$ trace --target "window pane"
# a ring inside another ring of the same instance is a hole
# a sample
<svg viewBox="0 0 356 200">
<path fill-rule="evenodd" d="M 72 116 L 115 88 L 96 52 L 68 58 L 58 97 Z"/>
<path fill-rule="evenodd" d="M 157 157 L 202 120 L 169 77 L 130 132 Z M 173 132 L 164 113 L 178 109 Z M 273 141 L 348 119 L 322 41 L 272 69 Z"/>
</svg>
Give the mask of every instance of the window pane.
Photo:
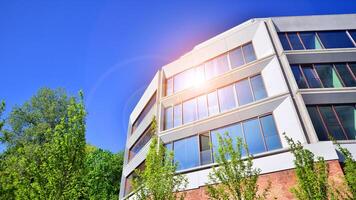
<svg viewBox="0 0 356 200">
<path fill-rule="evenodd" d="M 165 81 L 167 81 L 166 84 L 166 96 L 171 95 L 173 92 L 173 78 L 170 78 Z"/>
<path fill-rule="evenodd" d="M 267 95 L 261 75 L 256 75 L 258 76 L 251 77 L 251 84 L 255 99 L 255 100 L 259 100 L 263 98 L 267 97 Z"/>
<path fill-rule="evenodd" d="M 207 102 L 206 95 L 202 95 L 197 98 L 198 110 L 198 118 L 201 119 L 206 118 L 208 115 Z"/>
<path fill-rule="evenodd" d="M 243 122 L 243 125 L 246 142 L 250 153 L 253 154 L 260 153 L 265 151 L 264 143 L 262 137 L 260 128 L 259 123 L 257 119 L 253 119 Z"/>
<path fill-rule="evenodd" d="M 165 147 L 167 151 L 173 151 L 173 144 L 172 143 L 168 143 L 164 145 L 166 146 Z"/>
<path fill-rule="evenodd" d="M 229 53 L 230 60 L 232 68 L 235 68 L 240 66 L 244 64 L 244 61 L 241 48 L 240 47 L 235 49 L 230 52 Z"/>
<path fill-rule="evenodd" d="M 155 105 L 156 101 L 156 91 L 152 96 L 147 104 L 141 112 L 137 118 L 134 122 L 132 126 L 131 133 L 132 135 L 135 131 L 139 126 L 146 116 L 151 110 L 154 105 Z"/>
<path fill-rule="evenodd" d="M 356 139 L 356 110 L 355 105 L 339 105 L 334 107 L 344 129 L 345 130 L 349 140 L 353 140 Z"/>
<path fill-rule="evenodd" d="M 129 154 L 129 160 L 131 160 L 135 155 L 141 151 L 141 150 L 148 142 L 152 137 L 153 136 L 153 132 L 149 126 L 139 138 L 135 143 L 130 149 Z"/>
<path fill-rule="evenodd" d="M 254 51 L 252 43 L 248 43 L 250 44 L 247 44 L 243 46 L 242 45 L 242 49 L 246 63 L 252 62 L 252 61 L 256 60 L 256 56 Z"/>
<path fill-rule="evenodd" d="M 193 80 L 194 87 L 195 86 L 199 86 L 204 82 L 205 78 L 205 72 L 204 65 L 199 65 L 201 66 L 196 67 L 196 75 Z"/>
<path fill-rule="evenodd" d="M 226 54 L 224 54 L 205 63 L 205 67 L 206 79 L 209 79 L 219 75 L 229 70 L 229 67 Z"/>
<path fill-rule="evenodd" d="M 178 162 L 178 166 L 177 170 L 181 170 L 198 166 L 199 164 L 199 153 L 197 137 L 195 136 L 193 137 L 192 137 L 180 140 L 174 142 L 174 162 Z"/>
<path fill-rule="evenodd" d="M 314 70 L 313 69 L 311 65 L 302 65 L 302 69 L 307 80 L 310 87 L 313 88 L 318 88 L 322 87 L 320 81 L 317 77 Z"/>
<path fill-rule="evenodd" d="M 299 88 L 308 88 L 308 87 L 304 78 L 300 70 L 299 65 L 291 65 L 291 67 L 292 71 L 297 83 Z"/>
<path fill-rule="evenodd" d="M 191 86 L 192 86 L 193 81 L 195 78 L 195 68 L 191 68 L 191 69 L 184 71 L 174 76 L 174 93 L 178 92 L 179 91 L 183 90 Z"/>
<path fill-rule="evenodd" d="M 200 139 L 200 151 L 201 165 L 203 165 L 207 164 L 212 163 L 212 152 L 210 146 L 210 140 L 209 133 L 207 133 L 199 135 Z"/>
<path fill-rule="evenodd" d="M 229 86 L 219 89 L 218 92 L 219 97 L 220 111 L 223 112 L 231 109 L 236 107 L 235 98 L 234 96 L 233 85 L 229 85 Z"/>
<path fill-rule="evenodd" d="M 165 122 L 164 124 L 165 130 L 168 129 L 172 128 L 173 126 L 173 108 L 171 107 L 169 107 L 165 109 Z"/>
<path fill-rule="evenodd" d="M 175 106 L 174 107 L 173 113 L 174 115 L 174 120 L 173 124 L 175 128 L 176 127 L 182 125 L 182 106 L 183 105 L 179 104 Z"/>
<path fill-rule="evenodd" d="M 356 86 L 356 82 L 352 75 L 350 71 L 347 67 L 346 64 L 342 63 L 343 64 L 335 64 L 335 66 L 341 77 L 344 83 L 347 87 L 354 87 Z"/>
<path fill-rule="evenodd" d="M 185 124 L 196 120 L 197 119 L 196 114 L 196 99 L 192 99 L 183 103 L 183 123 Z"/>
<path fill-rule="evenodd" d="M 246 79 L 241 81 L 240 81 L 236 83 L 235 88 L 236 86 L 236 90 L 239 106 L 249 103 L 253 101 L 253 97 L 251 92 L 250 85 L 248 79 Z"/>
<path fill-rule="evenodd" d="M 260 118 L 261 124 L 263 131 L 266 143 L 268 150 L 272 150 L 282 148 L 282 147 L 278 132 L 276 128 L 274 120 L 271 114 Z"/>
<path fill-rule="evenodd" d="M 331 107 L 329 106 L 319 106 L 320 111 L 328 129 L 330 134 L 337 140 L 345 140 L 346 138 L 337 120 Z"/>
<path fill-rule="evenodd" d="M 225 133 L 229 133 L 228 134 L 231 138 L 233 142 L 233 147 L 237 148 L 236 147 L 236 138 L 238 137 L 242 139 L 244 141 L 243 133 L 242 130 L 241 123 L 237 123 L 237 124 L 232 125 L 218 129 L 211 131 L 211 136 L 213 151 L 213 156 L 217 156 L 216 155 L 218 152 L 219 144 L 218 139 L 218 135 L 220 135 L 224 138 L 225 137 Z M 246 153 L 242 147 L 242 155 L 246 155 Z"/>
<path fill-rule="evenodd" d="M 348 63 L 349 66 L 354 75 L 355 77 L 356 75 L 356 63 Z"/>
<path fill-rule="evenodd" d="M 306 49 L 322 49 L 321 45 L 317 37 L 316 36 L 315 32 L 302 32 L 300 33 L 299 34 L 301 39 Z"/>
<path fill-rule="evenodd" d="M 346 31 L 321 31 L 323 32 L 318 32 L 318 34 L 325 48 L 347 48 L 354 47 L 354 46 L 349 37 L 347 36 Z"/>
<path fill-rule="evenodd" d="M 316 70 L 324 86 L 324 87 L 331 88 L 336 88 L 343 87 L 343 86 L 336 72 L 331 64 L 316 64 L 315 67 Z"/>
<path fill-rule="evenodd" d="M 288 37 L 290 42 L 292 46 L 292 49 L 295 50 L 299 50 L 304 49 L 304 48 L 301 42 L 300 41 L 299 37 L 298 37 L 297 33 L 288 33 Z"/>
<path fill-rule="evenodd" d="M 322 141 L 328 141 L 328 133 L 325 126 L 324 126 L 319 114 L 319 113 L 316 107 L 314 106 L 308 106 L 307 109 L 314 127 L 315 130 L 319 140 Z"/>
<path fill-rule="evenodd" d="M 356 41 L 356 30 L 353 30 L 349 31 L 349 32 L 355 43 Z"/>
<path fill-rule="evenodd" d="M 288 40 L 285 33 L 278 33 L 279 38 L 284 50 L 291 50 L 291 48 L 289 44 Z"/>
<path fill-rule="evenodd" d="M 208 106 L 209 116 L 219 113 L 219 108 L 218 103 L 217 92 L 215 91 L 213 92 L 208 94 Z"/>
</svg>

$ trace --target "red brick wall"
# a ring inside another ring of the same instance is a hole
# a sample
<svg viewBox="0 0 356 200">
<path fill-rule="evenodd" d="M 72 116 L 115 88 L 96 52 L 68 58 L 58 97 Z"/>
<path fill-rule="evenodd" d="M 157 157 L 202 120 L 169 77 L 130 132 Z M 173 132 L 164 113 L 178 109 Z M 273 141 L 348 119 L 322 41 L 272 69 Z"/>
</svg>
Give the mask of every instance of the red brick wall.
<svg viewBox="0 0 356 200">
<path fill-rule="evenodd" d="M 277 199 L 286 200 L 295 199 L 292 194 L 289 190 L 292 186 L 294 186 L 296 182 L 296 178 L 295 173 L 293 169 L 261 175 L 259 178 L 258 183 L 260 189 L 264 189 L 268 184 L 268 180 L 271 181 L 271 187 L 270 194 L 268 199 L 274 199 L 275 196 Z M 342 181 L 343 173 L 342 169 L 337 159 L 332 161 L 328 161 L 329 169 L 329 179 L 336 183 L 340 183 Z M 199 187 L 201 188 L 186 191 L 186 200 L 206 200 L 209 198 L 206 194 L 205 187 Z"/>
</svg>

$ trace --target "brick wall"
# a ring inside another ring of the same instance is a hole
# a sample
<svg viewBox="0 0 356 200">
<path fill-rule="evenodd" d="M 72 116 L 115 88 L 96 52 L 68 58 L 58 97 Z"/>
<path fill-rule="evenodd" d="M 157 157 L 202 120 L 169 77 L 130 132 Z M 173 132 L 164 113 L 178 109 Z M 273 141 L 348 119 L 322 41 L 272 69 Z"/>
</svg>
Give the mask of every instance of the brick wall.
<svg viewBox="0 0 356 200">
<path fill-rule="evenodd" d="M 262 189 L 266 187 L 268 183 L 268 180 L 271 181 L 271 187 L 270 194 L 268 199 L 274 199 L 275 196 L 278 199 L 284 200 L 288 200 L 295 199 L 289 189 L 296 184 L 296 177 L 295 173 L 293 169 L 290 170 L 286 170 L 267 174 L 260 175 L 258 182 L 259 188 Z M 334 160 L 332 161 L 328 161 L 329 169 L 329 179 L 336 183 L 336 184 L 342 182 L 343 172 L 338 160 Z M 206 200 L 209 198 L 206 194 L 205 187 L 199 187 L 201 188 L 186 191 L 186 200 Z"/>
</svg>

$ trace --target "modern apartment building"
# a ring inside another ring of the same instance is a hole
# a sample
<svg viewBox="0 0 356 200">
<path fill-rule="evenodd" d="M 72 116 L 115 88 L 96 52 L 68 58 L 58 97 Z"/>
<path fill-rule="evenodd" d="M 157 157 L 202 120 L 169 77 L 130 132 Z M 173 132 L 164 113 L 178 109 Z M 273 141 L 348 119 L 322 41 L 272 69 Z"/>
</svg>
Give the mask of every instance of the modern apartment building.
<svg viewBox="0 0 356 200">
<path fill-rule="evenodd" d="M 232 137 L 241 137 L 248 145 L 251 152 L 254 156 L 254 165 L 262 170 L 259 182 L 262 187 L 268 180 L 272 181 L 271 194 L 283 199 L 293 199 L 289 189 L 295 182 L 293 158 L 282 133 L 301 142 L 317 156 L 323 156 L 329 164 L 329 169 L 332 176 L 342 175 L 342 158 L 337 152 L 333 143 L 328 140 L 329 133 L 356 156 L 356 13 L 347 15 L 334 15 L 264 18 L 249 20 L 196 46 L 189 52 L 173 62 L 162 67 L 156 74 L 131 114 L 128 127 L 123 174 L 121 184 L 120 199 L 130 198 L 131 192 L 130 182 L 136 168 L 144 168 L 144 163 L 152 135 L 148 130 L 154 115 L 157 120 L 159 139 L 174 152 L 174 158 L 179 164 L 177 173 L 184 173 L 188 179 L 187 199 L 206 199 L 204 187 L 208 181 L 208 175 L 214 162 L 214 152 L 217 148 L 217 135 L 228 131 Z"/>
</svg>

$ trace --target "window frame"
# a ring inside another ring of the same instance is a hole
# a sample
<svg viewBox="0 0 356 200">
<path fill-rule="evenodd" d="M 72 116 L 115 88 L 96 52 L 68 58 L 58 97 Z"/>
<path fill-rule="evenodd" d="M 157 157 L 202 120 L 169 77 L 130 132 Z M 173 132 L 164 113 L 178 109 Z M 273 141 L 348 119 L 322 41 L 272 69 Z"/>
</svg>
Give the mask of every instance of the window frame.
<svg viewBox="0 0 356 200">
<path fill-rule="evenodd" d="M 156 90 L 147 102 L 134 121 L 130 127 L 131 127 L 130 134 L 130 136 L 132 136 L 140 125 L 144 119 L 154 106 L 156 103 L 157 105 L 157 90 Z M 137 123 L 137 125 L 134 124 Z M 140 118 L 141 117 L 143 118 Z"/>
<path fill-rule="evenodd" d="M 190 86 L 181 90 L 175 91 L 174 87 L 175 83 L 174 78 L 178 75 L 183 73 L 189 70 L 194 70 L 194 73 L 196 73 L 197 68 L 201 66 L 203 66 L 204 76 L 204 81 L 209 80 L 219 76 L 231 70 L 233 70 L 241 67 L 245 65 L 253 62 L 259 59 L 257 56 L 256 52 L 255 47 L 252 40 L 249 41 L 244 43 L 232 49 L 222 53 L 214 57 L 204 61 L 200 63 L 199 64 L 184 70 L 170 77 L 165 79 L 166 86 L 167 86 L 167 81 L 168 79 L 172 79 L 172 92 L 171 94 L 167 94 L 167 87 L 165 88 L 164 95 L 165 96 L 170 96 L 190 88 L 194 86 Z M 207 77 L 206 63 L 210 62 L 221 57 L 225 55 L 226 57 L 228 71 L 225 72 L 221 74 L 210 76 L 212 77 L 208 78 Z M 243 60 L 243 64 L 237 67 L 232 67 L 232 65 L 230 55 L 231 52 L 238 48 L 240 49 L 242 54 Z M 245 54 L 244 53 L 242 47 L 251 44 L 255 59 L 249 62 L 246 62 Z"/>
<path fill-rule="evenodd" d="M 314 63 L 308 64 L 310 63 L 302 64 L 290 64 L 296 66 L 297 66 L 299 71 L 303 78 L 305 83 L 306 83 L 307 88 L 300 88 L 296 79 L 294 75 L 294 73 L 292 73 L 297 85 L 299 89 L 307 89 L 326 88 L 338 88 L 336 87 L 325 87 L 325 86 L 317 70 L 316 69 L 316 65 L 320 64 L 322 65 L 327 64 L 325 65 L 330 65 L 333 71 L 334 71 L 342 86 L 342 88 L 347 88 L 352 86 L 347 86 L 342 77 L 339 71 L 336 67 L 337 64 L 344 64 L 346 68 L 347 71 L 353 79 L 355 81 L 356 81 L 356 77 L 350 67 L 350 63 L 356 63 L 354 62 L 339 62 L 331 63 L 327 62 L 329 63 Z M 321 86 L 322 87 L 311 87 L 309 82 L 303 70 L 304 67 L 302 65 L 308 66 L 309 68 L 309 65 L 312 69 L 313 74 L 315 74 L 315 77 Z M 292 70 L 292 66 L 290 66 L 291 72 Z"/>
<path fill-rule="evenodd" d="M 354 139 L 348 139 L 348 135 L 344 128 L 342 123 L 335 109 L 335 105 L 352 105 L 356 110 L 356 104 L 354 103 L 347 103 L 345 104 L 330 104 L 312 105 L 307 105 L 307 107 L 315 107 L 318 113 L 318 115 L 322 123 L 323 129 L 326 130 L 327 134 L 327 136 L 333 136 L 333 134 L 331 134 L 329 129 L 326 123 L 323 115 L 320 110 L 320 106 L 326 106 L 331 108 L 333 114 L 337 121 L 337 125 L 341 127 L 342 133 L 344 137 L 345 137 L 347 141 L 352 140 Z M 314 130 L 317 136 L 317 134 L 315 128 L 313 123 L 312 123 Z M 317 137 L 318 141 L 323 141 L 318 138 L 320 137 Z M 311 119 L 310 115 L 308 112 L 310 119 Z"/>
</svg>

